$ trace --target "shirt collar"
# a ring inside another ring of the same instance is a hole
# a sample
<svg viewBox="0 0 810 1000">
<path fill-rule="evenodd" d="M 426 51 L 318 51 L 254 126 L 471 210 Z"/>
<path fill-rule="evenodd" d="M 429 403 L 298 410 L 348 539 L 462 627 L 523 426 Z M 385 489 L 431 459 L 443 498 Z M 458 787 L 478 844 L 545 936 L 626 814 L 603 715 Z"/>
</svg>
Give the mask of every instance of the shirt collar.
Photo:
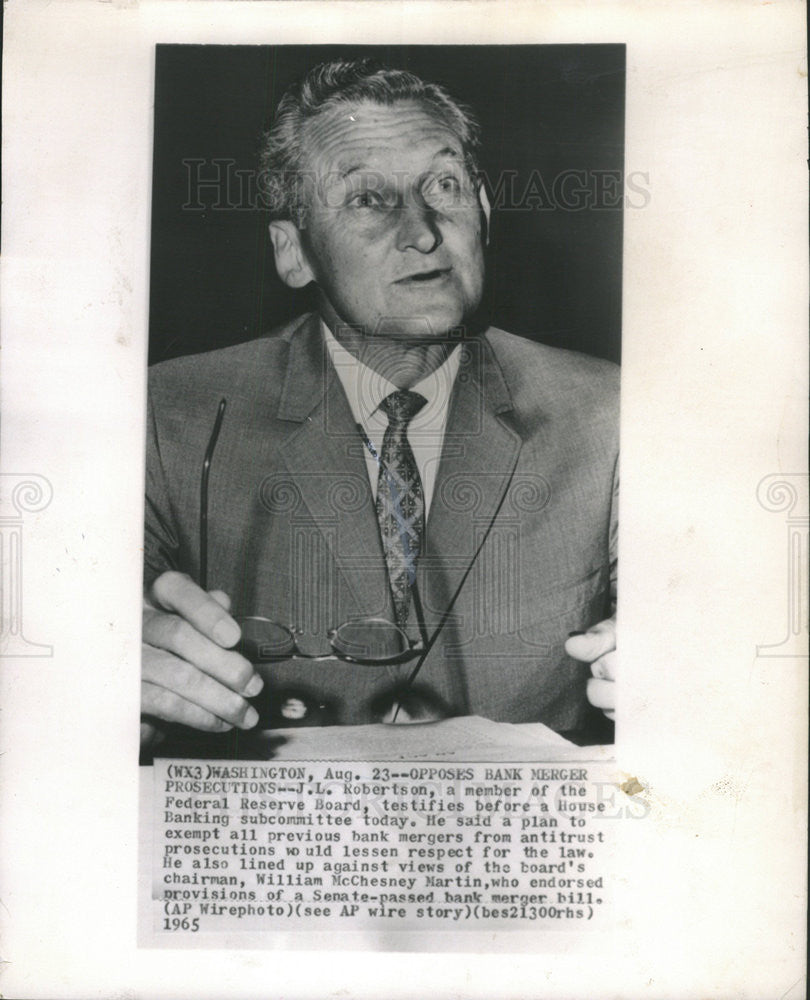
<svg viewBox="0 0 810 1000">
<path fill-rule="evenodd" d="M 397 390 L 397 386 L 359 360 L 340 343 L 322 319 L 321 325 L 327 350 L 345 391 L 355 419 L 365 428 L 380 421 L 387 423 L 385 415 L 379 408 L 382 401 L 391 393 Z M 448 403 L 460 362 L 460 352 L 456 344 L 441 365 L 413 386 L 411 390 L 424 396 L 427 403 L 411 422 L 411 428 L 425 428 L 434 425 L 443 427 L 446 420 Z"/>
</svg>

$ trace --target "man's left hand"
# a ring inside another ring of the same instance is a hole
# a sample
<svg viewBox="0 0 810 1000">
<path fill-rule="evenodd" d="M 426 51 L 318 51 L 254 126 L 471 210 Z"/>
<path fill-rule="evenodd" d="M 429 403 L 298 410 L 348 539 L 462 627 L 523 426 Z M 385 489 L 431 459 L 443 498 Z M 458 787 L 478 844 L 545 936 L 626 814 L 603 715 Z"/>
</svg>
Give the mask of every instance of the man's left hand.
<svg viewBox="0 0 810 1000">
<path fill-rule="evenodd" d="M 588 680 L 587 689 L 588 700 L 611 720 L 615 719 L 615 682 L 617 670 L 616 631 L 615 618 L 609 618 L 593 626 L 582 634 L 569 637 L 565 644 L 566 652 L 573 658 L 591 665 L 592 678 Z"/>
</svg>

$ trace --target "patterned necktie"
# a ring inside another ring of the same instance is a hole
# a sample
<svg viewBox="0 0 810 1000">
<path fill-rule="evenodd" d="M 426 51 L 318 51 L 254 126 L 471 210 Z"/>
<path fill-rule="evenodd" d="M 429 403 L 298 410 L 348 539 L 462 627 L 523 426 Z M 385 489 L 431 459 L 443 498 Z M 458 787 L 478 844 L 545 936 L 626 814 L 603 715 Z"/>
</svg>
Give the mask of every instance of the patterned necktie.
<svg viewBox="0 0 810 1000">
<path fill-rule="evenodd" d="M 392 393 L 381 402 L 380 407 L 388 416 L 388 425 L 383 438 L 376 502 L 376 509 L 392 595 L 397 625 L 403 626 L 407 623 L 410 601 L 410 590 L 414 580 L 424 527 L 425 504 L 422 485 L 415 459 L 406 435 L 409 422 L 428 401 L 422 396 L 408 390 L 399 390 Z"/>
</svg>

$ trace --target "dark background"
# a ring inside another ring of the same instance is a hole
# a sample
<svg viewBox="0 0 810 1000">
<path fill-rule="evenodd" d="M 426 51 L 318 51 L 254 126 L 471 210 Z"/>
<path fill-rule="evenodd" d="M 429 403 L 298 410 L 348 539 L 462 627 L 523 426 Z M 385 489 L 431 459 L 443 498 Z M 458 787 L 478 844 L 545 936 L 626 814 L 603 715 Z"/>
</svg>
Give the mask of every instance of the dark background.
<svg viewBox="0 0 810 1000">
<path fill-rule="evenodd" d="M 289 291 L 275 275 L 266 217 L 235 172 L 255 173 L 260 137 L 286 87 L 317 63 L 331 58 L 371 56 L 444 85 L 476 111 L 483 128 L 482 166 L 492 187 L 505 170 L 516 174 L 511 187 L 517 197 L 525 191 L 533 171 L 539 171 L 544 186 L 534 188 L 534 206 L 496 208 L 493 214 L 484 309 L 490 323 L 529 338 L 619 361 L 620 356 L 622 227 L 621 183 L 612 186 L 596 207 L 565 208 L 553 184 L 564 170 L 624 172 L 624 45 L 484 46 L 157 46 L 156 52 L 155 118 L 150 318 L 150 363 L 252 339 L 311 307 L 307 293 Z M 215 159 L 235 161 L 220 168 L 231 185 L 200 190 L 196 207 L 189 207 L 189 159 L 205 160 L 198 174 L 207 179 L 216 176 Z"/>
</svg>

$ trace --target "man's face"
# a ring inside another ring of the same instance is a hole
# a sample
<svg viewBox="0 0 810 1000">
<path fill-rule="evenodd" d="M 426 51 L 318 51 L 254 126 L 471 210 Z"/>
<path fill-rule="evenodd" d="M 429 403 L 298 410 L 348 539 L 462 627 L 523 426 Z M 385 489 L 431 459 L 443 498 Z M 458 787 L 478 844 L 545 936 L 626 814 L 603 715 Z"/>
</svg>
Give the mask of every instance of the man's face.
<svg viewBox="0 0 810 1000">
<path fill-rule="evenodd" d="M 364 102 L 328 110 L 308 124 L 304 139 L 313 180 L 308 191 L 308 211 L 300 233 L 300 246 L 308 267 L 326 300 L 324 304 L 329 321 L 360 327 L 364 333 L 403 338 L 438 336 L 467 319 L 481 301 L 484 273 L 481 200 L 465 165 L 460 139 L 416 103 L 402 102 L 390 107 Z"/>
</svg>

